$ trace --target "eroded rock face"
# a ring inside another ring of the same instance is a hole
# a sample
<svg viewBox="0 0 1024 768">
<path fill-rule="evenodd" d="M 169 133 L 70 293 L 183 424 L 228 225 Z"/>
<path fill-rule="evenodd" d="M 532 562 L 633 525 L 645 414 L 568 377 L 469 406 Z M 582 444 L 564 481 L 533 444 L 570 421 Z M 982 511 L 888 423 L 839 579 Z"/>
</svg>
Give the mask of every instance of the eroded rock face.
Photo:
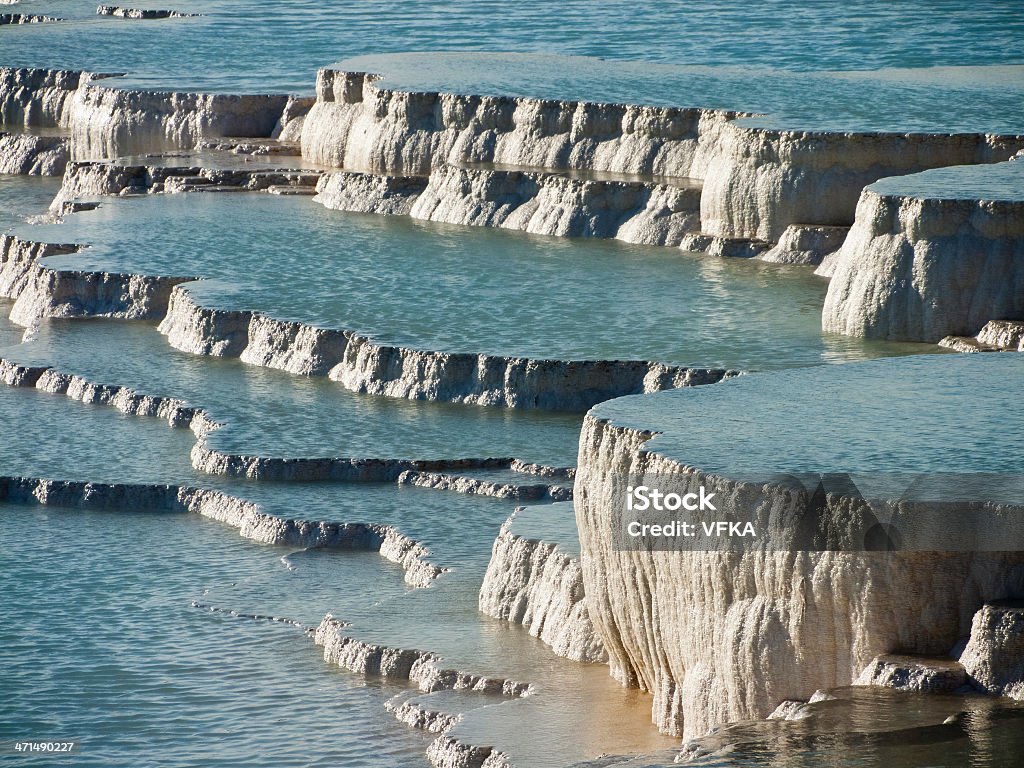
<svg viewBox="0 0 1024 768">
<path fill-rule="evenodd" d="M 389 526 L 358 523 L 341 523 L 297 520 L 278 517 L 266 513 L 255 503 L 217 491 L 172 485 L 146 485 L 59 481 L 20 477 L 0 477 L 0 500 L 8 503 L 49 505 L 73 509 L 145 509 L 150 511 L 189 512 L 221 522 L 236 528 L 242 536 L 262 544 L 287 546 L 295 548 L 325 548 L 373 551 L 404 568 L 406 582 L 413 586 L 426 587 L 447 570 L 422 559 L 430 553 L 423 545 Z"/>
<path fill-rule="evenodd" d="M 854 685 L 872 685 L 922 693 L 951 693 L 967 684 L 967 674 L 962 664 L 950 658 L 901 655 L 882 655 L 875 658 L 854 681 Z"/>
<path fill-rule="evenodd" d="M 976 337 L 948 336 L 939 341 L 939 346 L 965 353 L 996 351 L 1017 351 L 1024 352 L 1024 322 L 1005 320 L 992 320 L 985 325 Z"/>
<path fill-rule="evenodd" d="M 13 13 L 4 13 L 0 15 L 0 25 L 15 25 L 41 23 L 48 23 L 62 21 L 62 19 L 56 17 L 41 15 Z"/>
<path fill-rule="evenodd" d="M 1003 601 L 985 605 L 975 616 L 972 624 L 969 642 L 960 658 L 972 684 L 987 693 L 1005 696 L 1024 701 L 1024 601 Z"/>
<path fill-rule="evenodd" d="M 593 361 L 547 360 L 431 351 L 381 344 L 352 331 L 316 328 L 299 323 L 274 320 L 256 312 L 219 310 L 198 305 L 184 287 L 172 291 L 167 312 L 159 328 L 174 347 L 197 354 L 240 357 L 249 362 L 311 375 L 326 375 L 352 391 L 394 397 L 510 407 L 583 411 L 600 401 L 626 394 L 714 383 L 732 374 L 720 369 L 695 369 L 643 361 Z"/>
<path fill-rule="evenodd" d="M 479 608 L 485 614 L 523 625 L 534 636 L 548 644 L 556 654 L 581 662 L 604 662 L 607 655 L 589 617 L 579 559 L 552 542 L 516 534 L 511 528 L 511 518 L 503 526 L 493 545 L 491 558 L 479 594 Z M 559 514 L 564 504 L 547 508 L 531 508 L 531 514 L 543 514 L 542 510 L 550 509 L 552 514 Z M 570 515 L 572 506 L 565 506 Z"/>
<path fill-rule="evenodd" d="M 10 174 L 55 176 L 63 174 L 70 155 L 69 142 L 63 137 L 0 133 L 0 174 Z"/>
<path fill-rule="evenodd" d="M 974 336 L 992 318 L 1024 318 L 1024 200 L 941 199 L 881 193 L 868 188 L 858 203 L 856 221 L 838 256 L 824 306 L 822 323 L 824 331 L 881 339 L 936 342 L 947 336 Z"/>
<path fill-rule="evenodd" d="M 761 260 L 774 263 L 810 265 L 820 265 L 826 256 L 838 250 L 841 246 L 849 230 L 849 227 L 833 226 L 812 226 L 790 225 L 785 230 L 774 247 L 758 256 Z"/>
<path fill-rule="evenodd" d="M 710 110 L 662 108 L 502 97 L 488 97 L 392 90 L 376 86 L 377 75 L 324 69 L 317 73 L 317 101 L 306 118 L 302 132 L 303 156 L 315 162 L 346 169 L 403 175 L 428 175 L 437 165 L 489 162 L 539 168 L 569 168 L 631 173 L 699 177 L 717 130 L 736 113 Z"/>
<path fill-rule="evenodd" d="M 412 217 L 440 222 L 521 230 L 534 234 L 614 238 L 652 245 L 678 245 L 685 232 L 699 230 L 699 186 L 672 186 L 657 182 L 578 179 L 551 173 L 439 166 L 430 175 L 428 185 L 410 209 Z"/>
<path fill-rule="evenodd" d="M 772 551 L 724 552 L 637 551 L 620 548 L 627 485 L 631 476 L 648 474 L 661 479 L 660 491 L 685 494 L 707 484 L 732 504 L 757 504 L 757 509 L 786 517 L 793 500 L 769 486 L 726 481 L 643 450 L 650 433 L 611 424 L 590 415 L 584 421 L 574 499 L 580 538 L 584 584 L 591 618 L 608 652 L 612 674 L 621 681 L 653 693 L 653 721 L 665 732 L 693 737 L 722 722 L 766 717 L 784 700 L 806 700 L 815 690 L 849 685 L 874 658 L 901 648 L 928 655 L 943 655 L 967 632 L 978 603 L 1024 590 L 1024 553 L 842 552 Z M 828 505 L 836 504 L 834 518 L 842 521 L 843 496 L 829 497 Z"/>
<path fill-rule="evenodd" d="M 204 139 L 222 137 L 268 137 L 281 130 L 279 123 L 290 100 L 287 95 L 234 95 L 120 90 L 103 81 L 110 76 L 82 72 L 25 68 L 1 68 L 0 73 L 0 122 L 10 125 L 61 127 L 69 132 L 72 156 L 77 159 L 99 159 L 171 148 L 190 148 Z"/>
<path fill-rule="evenodd" d="M 183 12 L 174 10 L 144 9 L 99 5 L 96 11 L 97 15 L 139 20 L 194 17 L 201 14 Z"/>
</svg>

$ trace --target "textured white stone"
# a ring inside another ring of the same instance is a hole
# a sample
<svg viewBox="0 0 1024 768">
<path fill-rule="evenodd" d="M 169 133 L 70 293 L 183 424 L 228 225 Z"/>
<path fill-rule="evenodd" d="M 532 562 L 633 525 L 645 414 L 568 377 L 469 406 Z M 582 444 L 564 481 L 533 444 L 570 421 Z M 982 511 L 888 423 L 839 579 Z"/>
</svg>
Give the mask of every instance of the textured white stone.
<svg viewBox="0 0 1024 768">
<path fill-rule="evenodd" d="M 700 178 L 716 133 L 734 113 L 710 110 L 649 107 L 548 100 L 400 91 L 379 87 L 376 75 L 323 69 L 317 75 L 317 99 L 303 123 L 302 156 L 314 162 L 350 170 L 425 176 L 437 165 L 489 162 L 539 168 L 565 168 Z"/>
<path fill-rule="evenodd" d="M 951 693 L 967 684 L 967 674 L 962 664 L 948 657 L 926 657 L 892 654 L 876 656 L 854 681 L 854 685 L 865 686 L 883 686 L 901 690 L 923 693 Z"/>
<path fill-rule="evenodd" d="M 683 494 L 702 484 L 719 486 L 720 499 L 747 504 L 751 498 L 785 513 L 789 500 L 764 487 L 722 481 L 643 450 L 650 433 L 612 425 L 588 415 L 583 427 L 575 495 L 585 589 L 591 618 L 608 651 L 612 673 L 618 680 L 653 693 L 653 720 L 664 731 L 693 737 L 720 723 L 768 716 L 783 700 L 806 699 L 817 689 L 849 685 L 875 656 L 903 649 L 930 656 L 945 653 L 968 631 L 973 613 L 983 601 L 1024 591 L 1024 553 L 874 553 L 758 551 L 743 553 L 622 551 L 615 546 L 630 472 L 661 477 L 659 490 Z"/>
<path fill-rule="evenodd" d="M 790 225 L 851 226 L 861 189 L 879 179 L 943 166 L 1004 161 L 1024 146 L 1024 137 L 974 134 L 902 134 L 787 131 L 743 126 L 742 121 L 727 123 L 719 133 L 716 148 L 704 172 L 698 176 L 705 179 L 701 205 L 701 219 L 704 233 L 717 236 L 756 238 L 776 242 Z"/>
<path fill-rule="evenodd" d="M 29 134 L 12 134 L 0 132 L 0 174 L 12 174 L 54 176 L 63 174 L 69 157 L 69 143 L 66 138 L 55 136 L 41 136 Z"/>
<path fill-rule="evenodd" d="M 994 603 L 983 606 L 974 617 L 969 641 L 960 659 L 966 670 L 972 684 L 987 693 L 1000 695 L 1024 701 L 1024 601 Z"/>
<path fill-rule="evenodd" d="M 607 655 L 589 617 L 579 559 L 560 548 L 557 543 L 517 535 L 509 528 L 515 513 L 503 526 L 493 545 L 491 558 L 480 589 L 479 608 L 484 614 L 523 625 L 533 635 L 549 645 L 556 654 L 580 662 L 605 662 Z"/>
<path fill-rule="evenodd" d="M 849 227 L 841 227 L 789 225 L 780 237 L 778 243 L 772 248 L 756 257 L 766 262 L 787 264 L 820 265 L 826 256 L 838 250 L 841 246 L 849 230 Z"/>
<path fill-rule="evenodd" d="M 939 199 L 881 194 L 867 188 L 859 200 L 855 222 L 839 254 L 824 305 L 822 325 L 825 331 L 872 338 L 936 342 L 946 336 L 974 336 L 990 319 L 1024 317 L 1024 201 L 1001 200 Z"/>
</svg>

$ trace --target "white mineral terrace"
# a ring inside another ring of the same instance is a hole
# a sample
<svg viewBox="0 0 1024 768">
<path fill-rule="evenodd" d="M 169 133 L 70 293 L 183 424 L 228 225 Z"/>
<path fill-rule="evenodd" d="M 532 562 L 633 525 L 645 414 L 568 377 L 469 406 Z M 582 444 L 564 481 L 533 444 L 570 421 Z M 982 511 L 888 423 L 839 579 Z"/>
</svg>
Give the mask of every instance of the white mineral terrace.
<svg viewBox="0 0 1024 768">
<path fill-rule="evenodd" d="M 362 675 L 388 693 L 385 716 L 430 734 L 425 759 L 452 768 L 638 766 L 750 757 L 754 764 L 848 744 L 851 754 L 954 756 L 982 722 L 1013 744 L 1024 708 L 1024 458 L 1019 398 L 1024 346 L 1024 115 L 998 100 L 996 120 L 979 88 L 965 114 L 923 119 L 958 70 L 792 73 L 791 109 L 773 113 L 783 75 L 764 73 L 764 103 L 746 70 L 687 74 L 695 88 L 673 106 L 498 95 L 516 67 L 582 66 L 572 57 L 538 61 L 510 54 L 372 56 L 321 68 L 304 95 L 141 89 L 125 73 L 0 66 L 0 411 L 11 433 L 0 445 L 0 515 L 26 506 L 69 528 L 98 512 L 220 523 L 253 545 L 316 561 L 322 589 L 299 617 L 230 607 L 217 592 L 190 605 L 212 619 L 268 620 L 303 629 L 331 674 Z M 627 505 L 640 481 L 678 499 L 716 500 L 693 519 L 736 535 L 694 545 Z M 88 20 L 148 39 L 163 27 L 186 39 L 222 9 L 204 2 L 193 10 L 99 6 Z M 878 88 L 879 116 L 824 115 L 818 125 L 804 113 Z M 61 28 L 57 17 L 2 13 L 3 36 L 27 25 Z M 1012 97 L 1019 65 L 992 70 Z M 620 64 L 589 60 L 592 82 Z"/>
</svg>

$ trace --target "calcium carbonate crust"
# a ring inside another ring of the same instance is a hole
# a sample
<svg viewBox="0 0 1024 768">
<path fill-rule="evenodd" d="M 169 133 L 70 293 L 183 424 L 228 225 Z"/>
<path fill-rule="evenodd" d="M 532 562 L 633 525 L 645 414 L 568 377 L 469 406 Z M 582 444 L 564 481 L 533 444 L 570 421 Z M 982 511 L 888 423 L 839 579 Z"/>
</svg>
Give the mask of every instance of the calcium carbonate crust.
<svg viewBox="0 0 1024 768">
<path fill-rule="evenodd" d="M 720 723 L 767 716 L 785 700 L 806 700 L 815 690 L 848 685 L 878 656 L 900 650 L 926 655 L 946 655 L 969 630 L 979 604 L 1024 592 L 1024 553 L 809 552 L 801 551 L 698 552 L 634 551 L 620 547 L 620 519 L 630 475 L 650 473 L 662 479 L 659 490 L 682 494 L 712 485 L 726 505 L 756 507 L 761 514 L 785 519 L 796 499 L 783 487 L 730 481 L 646 451 L 644 445 L 653 433 L 620 426 L 588 415 L 581 436 L 579 465 L 574 493 L 584 581 L 591 619 L 608 652 L 613 677 L 653 693 L 653 720 L 664 732 L 693 737 Z M 849 501 L 841 495 L 827 495 L 827 518 L 841 524 Z"/>
<path fill-rule="evenodd" d="M 826 331 L 870 338 L 936 342 L 948 337 L 972 337 L 991 320 L 1024 318 L 1024 200 L 940 199 L 914 195 L 887 194 L 867 188 L 860 197 L 855 222 L 836 259 L 823 310 L 822 328 Z"/>
<path fill-rule="evenodd" d="M 532 636 L 542 639 L 557 655 L 579 662 L 606 662 L 607 655 L 589 617 L 579 558 L 572 556 L 553 542 L 517 535 L 510 530 L 515 514 L 503 526 L 493 545 L 491 558 L 479 592 L 479 608 L 486 615 L 523 625 Z"/>
<path fill-rule="evenodd" d="M 0 501 L 11 504 L 35 504 L 74 509 L 144 509 L 153 511 L 194 513 L 237 528 L 243 537 L 263 544 L 307 549 L 312 548 L 367 551 L 374 551 L 403 568 L 406 582 L 412 586 L 427 587 L 447 569 L 431 564 L 425 558 L 430 553 L 422 544 L 406 536 L 393 527 L 373 524 L 306 521 L 277 517 L 263 512 L 258 504 L 217 491 L 174 485 L 149 485 L 63 481 L 23 477 L 0 477 Z"/>
</svg>

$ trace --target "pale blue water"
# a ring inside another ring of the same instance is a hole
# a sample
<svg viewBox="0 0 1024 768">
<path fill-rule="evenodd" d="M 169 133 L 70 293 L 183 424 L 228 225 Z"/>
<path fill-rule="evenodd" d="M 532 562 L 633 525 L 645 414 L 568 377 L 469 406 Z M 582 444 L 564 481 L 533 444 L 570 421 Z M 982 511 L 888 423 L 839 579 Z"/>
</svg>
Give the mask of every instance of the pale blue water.
<svg viewBox="0 0 1024 768">
<path fill-rule="evenodd" d="M 622 398 L 597 405 L 592 413 L 617 423 L 660 432 L 646 448 L 693 466 L 728 475 L 754 472 L 999 473 L 1018 478 L 1024 476 L 1024 433 L 1019 406 L 1019 383 L 1024 375 L 1024 356 L 1013 354 L 930 355 L 742 377 L 713 387 Z"/>
<path fill-rule="evenodd" d="M 982 132 L 1020 134 L 1024 128 L 1024 55 L 1016 56 L 1017 64 L 981 66 L 939 66 L 915 69 L 903 67 L 872 70 L 794 72 L 784 69 L 753 66 L 745 56 L 720 66 L 668 64 L 545 54 L 459 53 L 372 54 L 343 60 L 335 65 L 342 69 L 383 73 L 382 87 L 476 94 L 526 96 L 606 102 L 717 108 L 750 112 L 766 116 L 744 119 L 740 124 L 803 130 L 863 131 Z"/>
<path fill-rule="evenodd" d="M 60 188 L 60 177 L 17 176 L 0 174 L 0 235 L 24 223 L 27 218 L 46 214 L 49 205 Z"/>
<path fill-rule="evenodd" d="M 259 483 L 200 475 L 188 464 L 192 433 L 48 394 L 2 387 L 0 472 L 93 480 L 185 483 L 226 489 L 287 517 L 390 523 L 430 546 L 432 562 L 456 568 L 429 591 L 408 591 L 399 568 L 370 553 L 295 553 L 251 544 L 217 523 L 188 517 L 0 507 L 0 589 L 10 621 L 0 622 L 0 737 L 89 738 L 76 763 L 94 765 L 424 765 L 425 738 L 394 721 L 380 706 L 393 689 L 326 667 L 300 630 L 188 607 L 195 599 L 219 609 L 284 616 L 312 625 L 330 610 L 354 622 L 353 633 L 381 642 L 439 650 L 452 665 L 538 682 L 542 695 L 474 725 L 559 765 L 602 752 L 600 736 L 634 728 L 637 749 L 655 743 L 645 699 L 618 688 L 604 670 L 561 662 L 523 632 L 478 615 L 475 596 L 494 535 L 514 503 L 389 485 Z M 391 84 L 462 91 L 743 109 L 772 115 L 759 123 L 819 128 L 1024 131 L 1024 12 L 1019 2 L 666 3 L 498 2 L 146 2 L 207 14 L 195 19 L 144 21 L 97 18 L 94 1 L 26 0 L 16 10 L 70 17 L 65 24 L 0 29 L 0 63 L 128 72 L 119 85 L 238 92 L 311 92 L 316 69 L 341 59 L 387 73 Z M 912 352 L 919 348 L 822 337 L 817 329 L 825 283 L 800 270 L 608 243 L 568 241 L 328 212 L 305 200 L 191 195 L 118 201 L 44 232 L 100 246 L 66 263 L 217 277 L 196 291 L 206 301 L 373 333 L 380 339 L 434 348 L 573 357 L 640 357 L 703 365 L 765 369 Z M 100 322 L 44 324 L 24 353 L 93 377 L 207 405 L 231 425 L 211 439 L 220 447 L 274 455 L 420 452 L 432 455 L 511 454 L 554 463 L 573 463 L 576 419 L 356 397 L 324 382 L 171 351 L 151 326 Z M 902 361 L 892 368 L 817 373 L 813 384 L 786 373 L 724 385 L 720 402 L 740 443 L 715 443 L 714 421 L 681 395 L 666 396 L 691 449 L 733 467 L 738 452 L 761 465 L 920 468 L 920 462 L 1020 471 L 1013 361 Z M 45 208 L 56 180 L 0 179 L 0 231 Z M 841 739 L 798 753 L 796 765 L 809 765 L 849 748 Z M 569 517 L 538 515 L 535 530 L 561 537 Z M 882 745 L 887 764 L 913 764 L 914 754 Z M 0 318 L 0 344 L 15 343 L 22 333 Z M 897 403 L 913 416 L 893 424 L 890 413 Z M 778 438 L 795 451 L 780 457 Z"/>
<path fill-rule="evenodd" d="M 740 5 L 720 0 L 699 2 L 603 3 L 598 11 L 585 0 L 512 4 L 486 0 L 336 3 L 201 0 L 182 7 L 205 14 L 198 18 L 138 22 L 95 16 L 92 2 L 41 0 L 21 3 L 22 8 L 69 18 L 68 23 L 0 29 L 0 64 L 58 67 L 129 73 L 117 84 L 127 87 L 245 92 L 312 92 L 316 69 L 342 59 L 354 59 L 347 66 L 387 72 L 394 83 L 418 88 L 682 106 L 713 106 L 769 113 L 773 123 L 789 127 L 888 130 L 1024 131 L 1021 67 L 1006 69 L 1001 65 L 1024 65 L 1024 12 L 1015 0 L 990 0 L 966 6 L 958 2 L 806 3 L 782 1 Z"/>
<path fill-rule="evenodd" d="M 434 350 L 567 359 L 644 359 L 707 367 L 767 369 L 905 353 L 931 348 L 821 335 L 820 312 L 827 284 L 806 268 L 784 267 L 751 260 L 709 258 L 675 249 L 639 246 L 589 238 L 573 240 L 327 210 L 309 200 L 255 194 L 192 194 L 104 200 L 99 209 L 68 217 L 63 224 L 29 229 L 22 234 L 35 239 L 93 244 L 93 248 L 73 256 L 51 258 L 48 263 L 73 268 L 217 278 L 193 290 L 202 304 L 261 310 L 272 316 L 368 333 L 380 341 Z"/>
</svg>

